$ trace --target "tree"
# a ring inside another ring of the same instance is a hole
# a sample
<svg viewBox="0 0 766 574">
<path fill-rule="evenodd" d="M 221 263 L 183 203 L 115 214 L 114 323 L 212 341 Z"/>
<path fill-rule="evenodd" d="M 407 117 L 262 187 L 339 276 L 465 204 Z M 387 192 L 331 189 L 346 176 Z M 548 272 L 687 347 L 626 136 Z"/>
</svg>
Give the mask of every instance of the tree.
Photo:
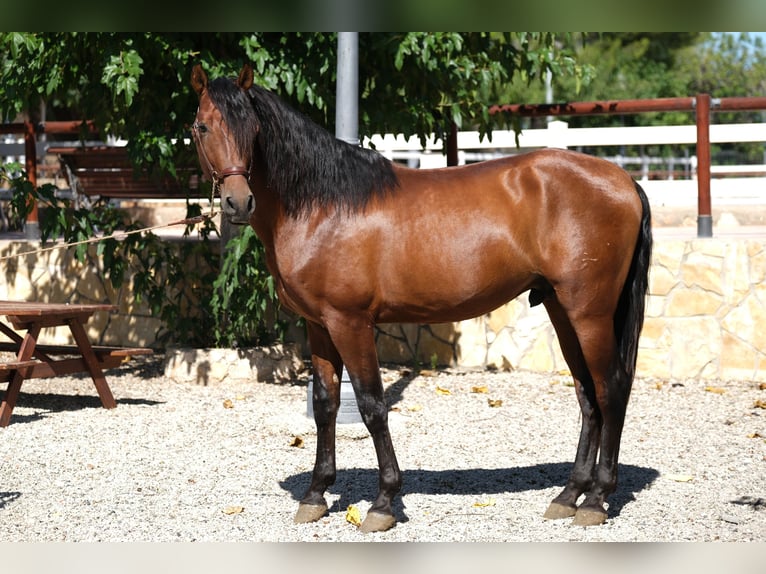
<svg viewBox="0 0 766 574">
<path fill-rule="evenodd" d="M 660 98 L 664 97 L 687 96 L 689 88 L 684 76 L 677 72 L 687 50 L 702 39 L 701 33 L 579 33 L 564 39 L 569 50 L 576 55 L 577 61 L 584 66 L 589 66 L 592 73 L 589 81 L 585 86 L 575 78 L 562 75 L 552 78 L 554 102 Z M 623 116 L 589 116 L 566 118 L 572 127 L 590 127 L 616 125 L 650 125 L 660 123 L 683 123 L 688 121 L 688 113 L 655 113 Z M 509 86 L 503 103 L 542 103 L 545 97 L 542 85 L 516 81 Z"/>
<path fill-rule="evenodd" d="M 136 165 L 175 174 L 175 165 L 197 160 L 188 136 L 197 101 L 189 85 L 190 71 L 194 63 L 203 62 L 210 76 L 235 75 L 246 61 L 254 64 L 258 83 L 275 91 L 319 123 L 331 128 L 335 105 L 336 33 L 190 33 L 0 33 L 0 115 L 5 122 L 22 113 L 33 119 L 92 119 L 100 133 L 128 139 L 128 152 Z M 545 72 L 582 78 L 588 72 L 576 64 L 569 51 L 556 45 L 557 36 L 550 33 L 365 33 L 360 35 L 361 136 L 384 131 L 418 136 L 423 140 L 433 132 L 442 133 L 453 124 L 476 127 L 488 134 L 497 120 L 488 114 L 487 105 L 495 102 L 504 85 L 522 73 L 528 81 L 539 80 Z M 142 260 L 136 281 L 155 311 L 185 328 L 200 329 L 189 338 L 194 341 L 212 332 L 228 344 L 264 335 L 249 323 L 249 333 L 226 331 L 226 324 L 210 330 L 206 321 L 191 322 L 174 304 L 172 294 L 165 294 L 167 269 L 179 269 L 176 261 L 167 261 L 166 272 L 160 271 L 158 262 L 173 255 L 149 243 L 110 242 L 101 250 L 111 281 L 121 281 L 121 258 L 114 251 L 131 247 L 131 254 Z M 248 293 L 228 293 L 224 302 L 210 293 L 191 294 L 189 300 L 225 305 L 226 301 L 245 299 L 246 307 L 262 311 L 265 319 L 273 293 L 264 277 L 262 260 L 256 255 L 252 260 L 223 261 L 221 283 L 234 276 Z M 94 212 L 80 209 L 73 218 L 53 217 L 49 237 L 79 233 L 94 226 Z M 240 245 L 231 245 L 225 257 L 254 252 Z M 219 317 L 221 308 L 200 311 L 206 316 Z M 100 214 L 99 219 L 117 222 L 121 218 Z M 198 289 L 210 288 L 210 281 L 199 281 Z M 261 281 L 262 291 L 244 283 Z M 254 241 L 253 236 L 235 238 L 235 242 Z"/>
<path fill-rule="evenodd" d="M 725 34 L 706 35 L 703 42 L 684 50 L 683 57 L 679 58 L 678 73 L 688 87 L 689 94 L 708 93 L 713 97 L 758 96 L 766 93 L 766 47 L 760 38 L 747 33 L 736 34 L 724 33 Z M 752 163 L 763 163 L 766 155 L 763 144 L 731 142 L 712 146 L 712 153 L 718 163 L 729 164 Z M 729 123 L 762 122 L 766 121 L 766 110 L 745 112 L 719 112 L 712 114 L 711 121 L 715 123 Z"/>
<path fill-rule="evenodd" d="M 761 38 L 745 33 L 736 34 L 727 33 L 719 34 L 707 34 L 699 44 L 685 48 L 678 59 L 676 70 L 687 86 L 690 94 L 709 93 L 714 97 L 757 96 L 766 93 L 766 47 Z M 763 110 L 746 115 L 738 114 L 738 121 L 743 121 L 743 117 L 752 121 L 763 121 Z M 715 114 L 718 121 L 725 122 L 734 120 L 729 114 Z"/>
<path fill-rule="evenodd" d="M 211 75 L 236 73 L 245 61 L 254 63 L 258 83 L 279 93 L 322 125 L 331 127 L 334 109 L 336 33 L 172 34 L 144 33 L 0 33 L 0 115 L 7 121 L 21 111 L 36 115 L 42 100 L 48 107 L 48 119 L 91 118 L 107 133 L 130 140 L 132 148 L 167 147 L 168 140 L 185 135 L 197 101 L 187 86 L 191 65 L 202 60 Z M 555 76 L 584 76 L 567 49 L 556 47 L 557 36 L 549 33 L 364 33 L 360 35 L 361 106 L 360 131 L 365 135 L 383 131 L 424 137 L 442 130 L 448 122 L 475 124 L 489 132 L 493 123 L 486 111 L 504 85 L 520 74 L 529 80 L 541 78 L 545 70 L 551 69 Z M 146 160 L 159 155 L 147 152 Z"/>
</svg>

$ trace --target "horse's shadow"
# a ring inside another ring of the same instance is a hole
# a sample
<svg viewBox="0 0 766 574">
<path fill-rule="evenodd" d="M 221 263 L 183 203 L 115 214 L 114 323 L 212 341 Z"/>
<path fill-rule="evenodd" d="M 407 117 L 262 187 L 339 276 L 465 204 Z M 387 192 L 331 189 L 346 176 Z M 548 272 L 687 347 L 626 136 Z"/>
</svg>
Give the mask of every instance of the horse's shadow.
<svg viewBox="0 0 766 574">
<path fill-rule="evenodd" d="M 419 470 L 402 470 L 403 486 L 401 493 L 394 501 L 394 512 L 399 522 L 406 522 L 403 499 L 407 494 L 416 493 L 431 495 L 452 494 L 477 496 L 517 492 L 554 487 L 564 488 L 573 464 L 560 462 L 501 469 Z M 336 483 L 327 490 L 341 497 L 328 509 L 332 512 L 341 510 L 362 500 L 367 500 L 377 492 L 378 482 L 378 469 L 353 469 L 338 469 Z M 616 492 L 609 497 L 607 514 L 609 519 L 618 516 L 625 504 L 635 500 L 635 494 L 650 486 L 660 474 L 656 469 L 631 465 L 618 464 L 620 480 Z M 403 369 L 398 380 L 387 386 L 384 392 L 389 407 L 398 403 L 409 385 L 420 374 L 417 369 Z M 279 484 L 291 494 L 295 500 L 300 500 L 311 480 L 310 471 L 290 476 Z"/>
<path fill-rule="evenodd" d="M 480 496 L 536 490 L 565 485 L 572 467 L 572 463 L 547 463 L 521 467 L 494 469 L 429 470 L 402 470 L 403 480 L 402 496 L 395 497 L 394 512 L 399 522 L 406 522 L 403 499 L 408 494 L 417 493 L 429 495 L 450 494 Z M 377 492 L 378 480 L 377 469 L 338 469 L 336 483 L 328 489 L 328 493 L 340 495 L 338 501 L 330 508 L 330 512 L 344 510 L 349 505 L 369 498 Z M 619 464 L 620 480 L 617 491 L 609 497 L 608 518 L 613 518 L 619 515 L 625 504 L 635 500 L 635 494 L 650 486 L 659 475 L 658 471 L 650 468 Z M 280 483 L 281 487 L 292 494 L 295 500 L 301 499 L 311 479 L 311 472 L 304 472 L 290 476 Z"/>
<path fill-rule="evenodd" d="M 399 379 L 385 388 L 384 395 L 386 402 L 389 408 L 395 405 L 401 401 L 404 393 L 407 388 L 412 381 L 420 375 L 419 371 L 415 369 L 402 369 L 399 374 Z"/>
</svg>

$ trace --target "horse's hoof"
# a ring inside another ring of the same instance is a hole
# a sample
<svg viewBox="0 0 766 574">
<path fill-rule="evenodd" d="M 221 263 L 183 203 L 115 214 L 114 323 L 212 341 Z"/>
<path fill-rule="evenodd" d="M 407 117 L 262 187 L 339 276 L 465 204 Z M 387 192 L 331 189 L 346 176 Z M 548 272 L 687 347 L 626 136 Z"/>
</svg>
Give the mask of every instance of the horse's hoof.
<svg viewBox="0 0 766 574">
<path fill-rule="evenodd" d="M 385 514 L 377 512 L 368 512 L 364 520 L 359 528 L 361 532 L 366 533 L 382 531 L 386 531 L 395 525 L 396 521 L 393 515 Z"/>
<path fill-rule="evenodd" d="M 595 508 L 587 508 L 579 507 L 574 516 L 573 525 L 580 526 L 596 526 L 604 523 L 607 518 L 607 514 L 603 509 Z"/>
<path fill-rule="evenodd" d="M 552 520 L 568 518 L 575 516 L 577 509 L 575 505 L 566 505 L 555 502 L 551 502 L 548 508 L 544 514 L 544 518 L 547 519 Z"/>
<path fill-rule="evenodd" d="M 328 509 L 327 504 L 320 504 L 314 505 L 301 503 L 294 518 L 294 524 L 315 522 L 324 516 Z"/>
</svg>

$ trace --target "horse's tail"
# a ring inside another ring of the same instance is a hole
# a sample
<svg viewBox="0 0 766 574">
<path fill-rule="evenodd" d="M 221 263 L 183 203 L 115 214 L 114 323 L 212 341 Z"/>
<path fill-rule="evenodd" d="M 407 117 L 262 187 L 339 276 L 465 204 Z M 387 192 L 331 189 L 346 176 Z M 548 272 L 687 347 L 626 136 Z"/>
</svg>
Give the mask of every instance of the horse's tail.
<svg viewBox="0 0 766 574">
<path fill-rule="evenodd" d="M 653 241 L 651 227 L 651 216 L 649 203 L 646 194 L 639 184 L 634 182 L 635 187 L 642 204 L 642 214 L 638 237 L 631 264 L 615 315 L 614 324 L 620 362 L 629 385 L 634 379 L 639 339 L 644 319 L 646 296 L 648 288 L 648 277 Z"/>
</svg>

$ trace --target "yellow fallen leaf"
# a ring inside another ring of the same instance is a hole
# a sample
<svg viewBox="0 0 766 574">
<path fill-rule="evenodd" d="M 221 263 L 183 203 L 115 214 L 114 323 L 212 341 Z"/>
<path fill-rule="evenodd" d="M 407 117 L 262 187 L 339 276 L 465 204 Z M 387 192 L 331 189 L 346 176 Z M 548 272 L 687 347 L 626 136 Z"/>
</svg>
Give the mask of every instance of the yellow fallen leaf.
<svg viewBox="0 0 766 574">
<path fill-rule="evenodd" d="M 493 506 L 497 503 L 496 502 L 494 498 L 488 498 L 486 501 L 482 502 L 476 502 L 472 505 L 475 507 L 488 507 Z"/>
<path fill-rule="evenodd" d="M 692 475 L 680 474 L 669 474 L 671 475 L 667 475 L 667 478 L 674 481 L 679 482 L 691 482 L 695 479 Z"/>
<path fill-rule="evenodd" d="M 227 399 L 223 401 L 223 407 L 227 409 L 230 409 L 234 407 L 234 406 L 233 402 L 229 399 Z"/>
<path fill-rule="evenodd" d="M 299 436 L 295 436 L 289 446 L 299 448 L 303 448 L 304 446 L 304 440 Z"/>
<path fill-rule="evenodd" d="M 707 386 L 704 389 L 705 391 L 717 394 L 723 394 L 727 391 L 724 389 L 719 387 Z"/>
<path fill-rule="evenodd" d="M 246 398 L 246 396 L 244 395 L 238 395 L 234 398 L 238 401 L 244 401 Z"/>
<path fill-rule="evenodd" d="M 502 406 L 503 402 L 501 399 L 488 399 L 488 404 L 489 406 L 494 408 Z"/>
<path fill-rule="evenodd" d="M 451 393 L 452 392 L 448 389 L 437 386 L 436 389 L 435 388 L 437 394 L 444 395 L 450 395 Z"/>
<path fill-rule="evenodd" d="M 472 393 L 484 394 L 488 393 L 488 387 L 486 386 L 474 386 L 470 389 Z"/>
<path fill-rule="evenodd" d="M 766 401 L 759 399 L 757 400 L 756 400 L 754 404 L 754 408 L 757 408 L 766 409 Z"/>
<path fill-rule="evenodd" d="M 241 514 L 244 510 L 244 507 L 240 506 L 227 506 L 227 507 L 223 509 L 223 513 L 229 515 Z"/>
<path fill-rule="evenodd" d="M 416 404 L 408 407 L 408 410 L 412 412 L 422 411 L 422 406 L 418 404 Z"/>
<path fill-rule="evenodd" d="M 765 438 L 757 431 L 753 433 L 747 435 L 748 438 Z"/>
<path fill-rule="evenodd" d="M 345 517 L 346 521 L 358 527 L 362 523 L 359 509 L 353 505 L 349 505 L 347 509 L 346 515 Z"/>
</svg>

